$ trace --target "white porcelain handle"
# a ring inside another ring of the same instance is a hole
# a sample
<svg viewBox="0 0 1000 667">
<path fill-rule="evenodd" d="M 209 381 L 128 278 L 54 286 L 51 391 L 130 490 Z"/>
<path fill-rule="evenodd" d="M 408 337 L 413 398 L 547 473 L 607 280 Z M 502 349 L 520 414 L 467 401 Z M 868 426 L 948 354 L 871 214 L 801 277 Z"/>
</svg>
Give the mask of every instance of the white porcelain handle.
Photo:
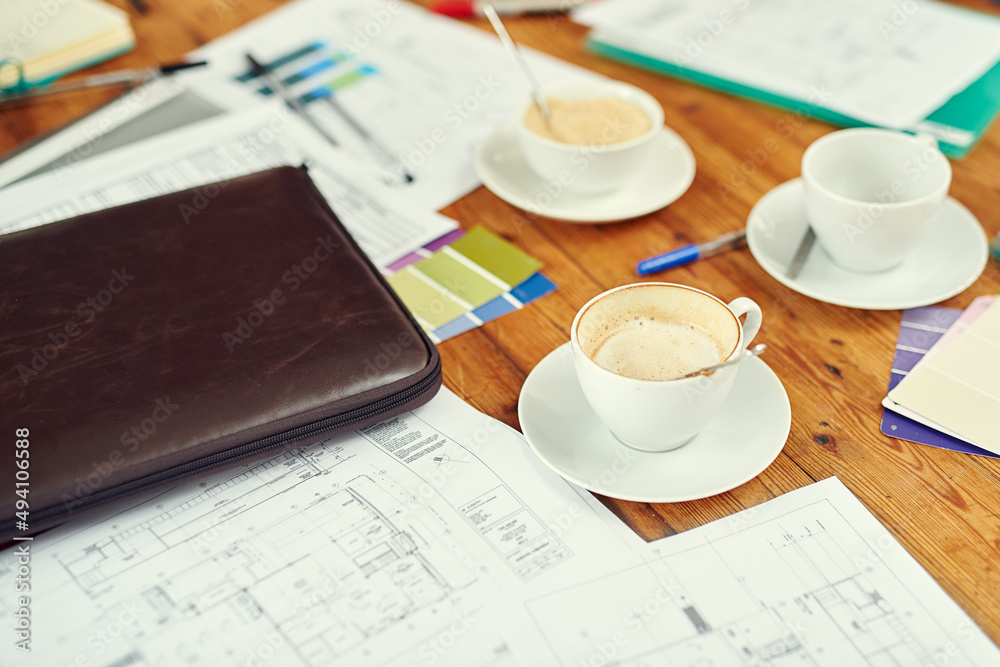
<svg viewBox="0 0 1000 667">
<path fill-rule="evenodd" d="M 762 322 L 762 313 L 758 305 L 750 299 L 745 297 L 740 297 L 727 304 L 729 308 L 738 318 L 743 315 L 747 316 L 742 326 L 743 330 L 743 343 L 741 348 L 738 352 L 741 354 L 750 344 L 758 332 Z"/>
</svg>

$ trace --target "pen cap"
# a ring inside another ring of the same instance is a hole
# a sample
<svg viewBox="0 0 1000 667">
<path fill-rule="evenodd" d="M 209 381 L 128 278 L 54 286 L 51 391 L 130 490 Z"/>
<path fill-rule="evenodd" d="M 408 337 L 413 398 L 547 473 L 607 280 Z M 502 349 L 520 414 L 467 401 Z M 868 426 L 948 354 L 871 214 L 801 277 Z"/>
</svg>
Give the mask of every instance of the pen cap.
<svg viewBox="0 0 1000 667">
<path fill-rule="evenodd" d="M 658 256 L 653 257 L 642 261 L 637 264 L 637 273 L 641 276 L 648 275 L 679 266 L 692 262 L 698 259 L 700 255 L 699 247 L 693 243 L 688 245 Z"/>
<path fill-rule="evenodd" d="M 433 12 L 440 14 L 456 18 L 468 18 L 476 15 L 474 4 L 469 0 L 444 0 L 446 1 L 435 3 L 431 8 Z"/>
</svg>

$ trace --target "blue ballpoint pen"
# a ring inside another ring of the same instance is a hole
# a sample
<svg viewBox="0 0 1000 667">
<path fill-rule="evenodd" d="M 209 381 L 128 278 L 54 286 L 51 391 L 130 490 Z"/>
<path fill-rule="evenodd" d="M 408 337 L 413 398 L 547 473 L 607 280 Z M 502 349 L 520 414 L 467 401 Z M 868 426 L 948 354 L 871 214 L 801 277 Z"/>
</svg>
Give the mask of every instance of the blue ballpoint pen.
<svg viewBox="0 0 1000 667">
<path fill-rule="evenodd" d="M 637 271 L 639 275 L 644 276 L 668 269 L 684 265 L 699 259 L 707 257 L 744 246 L 746 242 L 746 236 L 745 229 L 724 235 L 712 241 L 701 244 L 691 244 L 675 249 L 663 254 L 643 260 L 637 264 Z"/>
</svg>

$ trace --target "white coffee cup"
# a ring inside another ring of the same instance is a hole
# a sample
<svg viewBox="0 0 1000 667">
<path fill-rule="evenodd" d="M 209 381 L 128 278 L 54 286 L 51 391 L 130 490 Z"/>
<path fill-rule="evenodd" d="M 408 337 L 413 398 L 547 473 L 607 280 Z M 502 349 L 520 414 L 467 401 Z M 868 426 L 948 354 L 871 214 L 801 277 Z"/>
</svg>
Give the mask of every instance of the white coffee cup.
<svg viewBox="0 0 1000 667">
<path fill-rule="evenodd" d="M 650 128 L 640 136 L 624 142 L 577 145 L 559 142 L 537 134 L 525 125 L 524 119 L 528 109 L 536 103 L 532 100 L 526 101 L 517 118 L 517 136 L 523 156 L 529 166 L 544 183 L 555 184 L 570 191 L 598 194 L 618 189 L 643 169 L 650 155 L 654 141 L 661 131 L 664 123 L 663 109 L 653 97 L 641 89 L 625 83 L 608 80 L 581 80 L 547 86 L 543 92 L 546 99 L 554 97 L 573 102 L 603 97 L 616 98 L 636 105 L 649 117 Z M 613 141 L 614 127 L 609 126 L 610 137 Z"/>
<path fill-rule="evenodd" d="M 849 270 L 860 272 L 878 272 L 896 267 L 921 242 L 939 215 L 948 193 L 952 174 L 950 165 L 933 138 L 874 128 L 857 128 L 834 132 L 819 139 L 809 146 L 802 159 L 802 178 L 809 221 L 819 241 L 836 263 Z"/>
<path fill-rule="evenodd" d="M 621 317 L 647 316 L 674 323 L 694 326 L 694 330 L 707 333 L 718 346 L 720 360 L 730 361 L 741 355 L 758 331 L 761 323 L 761 310 L 751 299 L 740 297 L 727 304 L 712 295 L 694 288 L 670 283 L 638 283 L 615 288 L 596 296 L 577 313 L 571 328 L 571 344 L 578 381 L 588 402 L 598 417 L 621 442 L 636 449 L 659 452 L 675 449 L 691 441 L 719 411 L 733 386 L 740 364 L 724 367 L 707 376 L 670 379 L 638 379 L 614 372 L 598 364 L 593 357 L 607 334 L 606 327 L 622 323 Z M 737 318 L 746 314 L 745 324 Z"/>
</svg>

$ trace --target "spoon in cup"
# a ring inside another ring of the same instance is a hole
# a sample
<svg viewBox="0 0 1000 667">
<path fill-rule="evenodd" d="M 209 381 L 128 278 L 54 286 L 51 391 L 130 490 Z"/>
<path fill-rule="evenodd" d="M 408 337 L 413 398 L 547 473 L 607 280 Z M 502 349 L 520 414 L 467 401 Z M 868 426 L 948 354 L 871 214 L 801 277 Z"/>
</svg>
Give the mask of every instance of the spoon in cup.
<svg viewBox="0 0 1000 667">
<path fill-rule="evenodd" d="M 759 343 L 752 348 L 745 350 L 743 354 L 736 358 L 729 361 L 700 369 L 684 375 L 679 379 L 684 379 L 702 375 L 708 375 L 717 370 L 724 367 L 736 364 L 748 358 L 756 356 L 760 354 L 766 350 L 767 345 L 763 343 Z"/>
<path fill-rule="evenodd" d="M 542 93 L 541 86 L 516 43 L 511 38 L 492 4 L 484 4 L 483 12 L 490 22 L 504 46 L 515 60 L 528 81 L 532 96 L 540 110 L 543 121 L 548 125 L 550 117 L 549 107 Z"/>
</svg>

